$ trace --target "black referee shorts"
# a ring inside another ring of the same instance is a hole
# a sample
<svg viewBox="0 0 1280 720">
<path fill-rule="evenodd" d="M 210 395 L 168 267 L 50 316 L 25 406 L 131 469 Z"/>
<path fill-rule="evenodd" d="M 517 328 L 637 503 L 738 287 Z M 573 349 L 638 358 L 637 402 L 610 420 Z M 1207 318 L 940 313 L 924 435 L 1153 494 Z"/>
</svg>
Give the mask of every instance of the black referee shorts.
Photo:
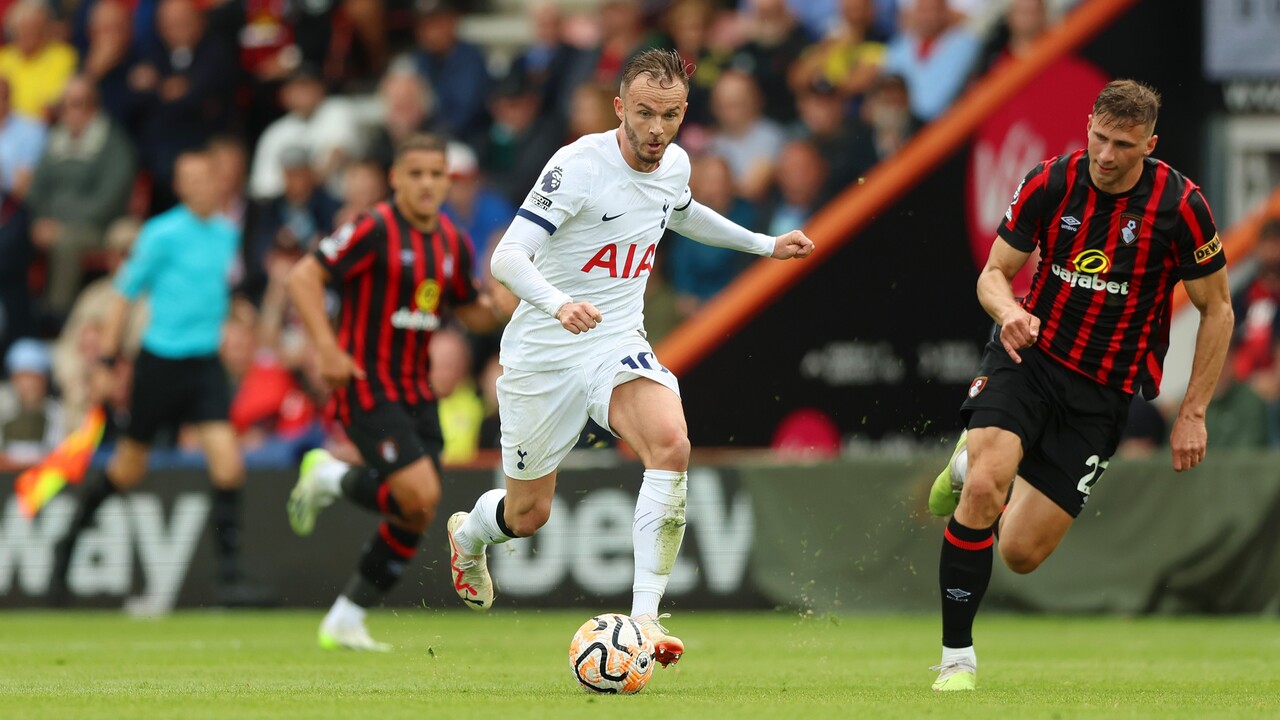
<svg viewBox="0 0 1280 720">
<path fill-rule="evenodd" d="M 383 478 L 425 457 L 431 460 L 438 474 L 440 470 L 439 456 L 443 448 L 443 437 L 436 402 L 423 402 L 413 406 L 378 399 L 370 410 L 363 410 L 355 400 L 350 405 L 351 423 L 345 427 L 349 439 L 355 444 L 366 464 L 376 469 Z"/>
<path fill-rule="evenodd" d="M 1022 364 L 1015 363 L 997 340 L 987 345 L 979 371 L 960 410 L 967 428 L 998 427 L 1019 435 L 1024 453 L 1018 475 L 1074 517 L 1078 517 L 1095 483 L 1100 479 L 1120 441 L 1127 419 L 1131 397 L 1126 393 L 1101 384 L 1057 362 L 1033 347 L 1020 351 Z"/>
<path fill-rule="evenodd" d="M 161 427 L 186 423 L 198 423 L 227 420 L 229 415 L 230 392 L 224 367 L 216 354 L 189 358 L 173 359 L 158 356 L 142 349 L 134 362 L 129 419 L 123 434 L 139 443 L 150 445 Z"/>
</svg>

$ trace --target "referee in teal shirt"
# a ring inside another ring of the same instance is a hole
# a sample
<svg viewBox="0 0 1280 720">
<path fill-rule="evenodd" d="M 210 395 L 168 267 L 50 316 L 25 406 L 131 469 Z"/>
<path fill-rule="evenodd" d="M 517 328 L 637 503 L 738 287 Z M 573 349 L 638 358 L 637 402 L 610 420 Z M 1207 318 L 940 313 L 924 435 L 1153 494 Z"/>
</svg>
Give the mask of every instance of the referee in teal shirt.
<svg viewBox="0 0 1280 720">
<path fill-rule="evenodd" d="M 262 604 L 262 593 L 244 582 L 239 563 L 243 462 L 228 416 L 230 397 L 226 374 L 217 353 L 230 300 L 228 274 L 238 249 L 239 231 L 216 211 L 220 200 L 211 157 L 202 151 L 180 155 L 175 168 L 175 191 L 182 204 L 145 222 L 130 257 L 113 282 L 119 294 L 108 311 L 101 342 L 102 355 L 92 383 L 96 397 L 105 397 L 109 392 L 123 328 L 130 304 L 146 293 L 150 299 L 150 323 L 144 331 L 141 350 L 134 364 L 129 420 L 104 471 L 85 480 L 77 512 L 67 534 L 57 546 L 49 596 L 55 603 L 69 599 L 67 577 L 78 536 L 89 526 L 102 502 L 113 494 L 134 488 L 145 475 L 150 447 L 160 427 L 187 422 L 196 425 L 213 484 L 212 518 L 218 561 L 218 601 L 225 605 Z"/>
</svg>

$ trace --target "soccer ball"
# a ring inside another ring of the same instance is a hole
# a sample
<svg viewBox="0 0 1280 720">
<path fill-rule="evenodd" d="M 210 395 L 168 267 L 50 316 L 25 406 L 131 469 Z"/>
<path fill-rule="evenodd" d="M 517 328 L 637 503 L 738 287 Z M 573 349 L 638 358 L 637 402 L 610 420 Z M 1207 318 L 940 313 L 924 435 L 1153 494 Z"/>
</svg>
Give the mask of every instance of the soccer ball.
<svg viewBox="0 0 1280 720">
<path fill-rule="evenodd" d="M 632 617 L 619 614 L 603 614 L 590 619 L 578 629 L 571 642 L 569 650 L 570 668 L 579 684 L 588 692 L 611 694 L 632 694 L 640 692 L 647 684 L 652 674 L 654 663 L 654 646 Z"/>
</svg>

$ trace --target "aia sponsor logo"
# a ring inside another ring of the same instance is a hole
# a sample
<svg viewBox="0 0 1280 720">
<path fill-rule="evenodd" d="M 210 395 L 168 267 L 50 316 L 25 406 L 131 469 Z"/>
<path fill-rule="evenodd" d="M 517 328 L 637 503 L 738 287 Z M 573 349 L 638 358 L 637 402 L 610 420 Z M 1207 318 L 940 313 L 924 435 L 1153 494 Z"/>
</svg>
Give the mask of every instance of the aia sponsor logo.
<svg viewBox="0 0 1280 720">
<path fill-rule="evenodd" d="M 621 248 L 615 242 L 602 247 L 580 270 L 586 274 L 598 269 L 607 271 L 610 277 L 635 278 L 652 271 L 657 243 L 648 245 L 640 254 L 637 263 L 637 244 L 630 244 L 626 246 L 625 259 Z"/>
</svg>

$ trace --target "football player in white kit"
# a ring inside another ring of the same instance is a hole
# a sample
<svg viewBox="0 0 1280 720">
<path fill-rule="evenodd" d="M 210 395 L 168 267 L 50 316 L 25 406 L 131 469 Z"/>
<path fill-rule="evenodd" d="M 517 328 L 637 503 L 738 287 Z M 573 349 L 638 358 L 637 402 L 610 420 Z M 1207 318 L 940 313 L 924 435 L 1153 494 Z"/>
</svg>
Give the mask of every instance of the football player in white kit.
<svg viewBox="0 0 1280 720">
<path fill-rule="evenodd" d="M 690 161 L 685 151 L 672 143 L 687 109 L 688 75 L 679 54 L 653 49 L 633 57 L 624 68 L 620 96 L 613 101 L 620 129 L 584 137 L 556 152 L 492 255 L 492 273 L 521 300 L 502 338 L 500 360 L 505 372 L 497 382 L 506 488 L 483 493 L 472 511 L 455 513 L 448 522 L 454 587 L 470 608 L 489 609 L 495 596 L 486 563 L 485 546 L 532 535 L 549 519 L 557 470 L 590 418 L 627 442 L 645 464 L 633 526 L 635 569 L 632 614 L 655 644 L 656 660 L 664 666 L 679 660 L 684 645 L 659 625 L 658 607 L 684 534 L 689 440 L 677 380 L 656 358 L 643 330 L 643 296 L 660 238 L 668 226 L 702 243 L 783 259 L 808 257 L 815 246 L 798 230 L 776 238 L 746 230 L 694 201 L 689 192 Z"/>
</svg>

